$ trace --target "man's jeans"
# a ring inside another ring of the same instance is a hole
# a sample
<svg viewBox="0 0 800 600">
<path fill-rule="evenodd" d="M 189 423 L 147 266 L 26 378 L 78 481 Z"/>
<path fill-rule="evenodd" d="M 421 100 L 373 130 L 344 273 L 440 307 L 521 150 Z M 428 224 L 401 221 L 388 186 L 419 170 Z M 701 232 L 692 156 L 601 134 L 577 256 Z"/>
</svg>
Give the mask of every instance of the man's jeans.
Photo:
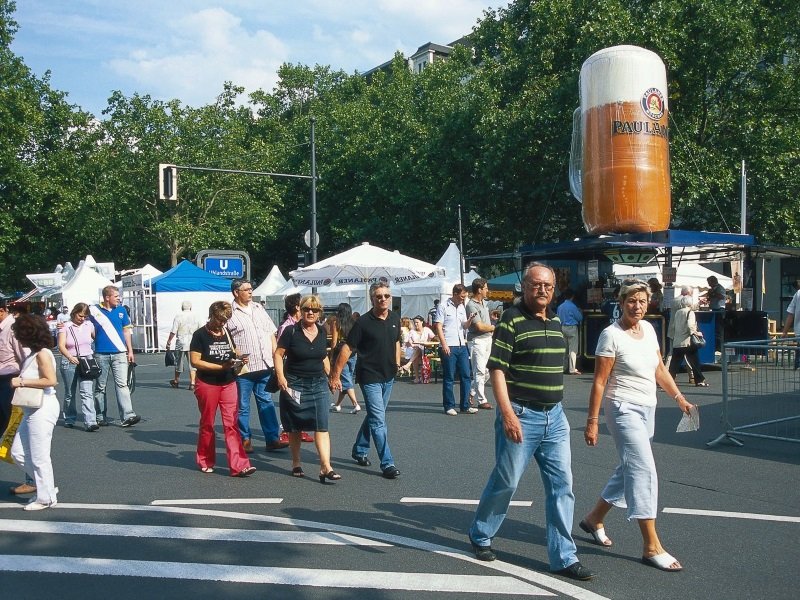
<svg viewBox="0 0 800 600">
<path fill-rule="evenodd" d="M 465 411 L 469 409 L 469 400 L 471 385 L 471 377 L 468 348 L 463 346 L 450 346 L 450 354 L 446 355 L 441 348 L 440 353 L 443 378 L 443 403 L 444 411 L 455 408 L 455 401 L 453 389 L 455 376 L 457 371 L 460 381 L 460 410 Z"/>
<path fill-rule="evenodd" d="M 280 434 L 280 429 L 274 404 L 272 400 L 272 395 L 266 391 L 266 386 L 274 371 L 268 370 L 264 370 L 240 375 L 236 379 L 238 394 L 238 427 L 243 441 L 251 439 L 250 418 L 250 399 L 251 393 L 255 395 L 259 421 L 267 444 L 277 441 Z"/>
<path fill-rule="evenodd" d="M 94 355 L 102 371 L 100 377 L 96 380 L 96 384 L 94 397 L 96 417 L 99 421 L 107 421 L 107 409 L 106 388 L 109 372 L 113 373 L 116 389 L 116 394 L 120 420 L 124 420 L 137 415 L 132 407 L 131 397 L 127 382 L 129 363 L 125 352 L 118 353 L 98 353 Z"/>
<path fill-rule="evenodd" d="M 394 381 L 393 379 L 383 383 L 360 384 L 366 410 L 366 415 L 357 435 L 352 451 L 353 456 L 366 456 L 370 448 L 370 436 L 371 436 L 380 460 L 381 471 L 395 464 L 389 446 L 387 436 L 388 432 L 386 424 L 386 411 Z"/>
<path fill-rule="evenodd" d="M 77 370 L 77 365 L 62 357 L 60 367 L 64 389 L 63 413 L 65 424 L 74 424 L 77 419 L 77 395 L 80 395 L 82 414 L 86 427 L 96 423 L 95 405 L 93 397 L 94 380 L 88 379 L 81 379 Z"/>
<path fill-rule="evenodd" d="M 577 561 L 576 547 L 571 534 L 574 509 L 574 497 L 572 490 L 570 428 L 560 403 L 548 411 L 539 411 L 526 408 L 512 402 L 512 407 L 519 418 L 523 436 L 522 442 L 518 444 L 506 439 L 502 418 L 498 415 L 495 422 L 496 465 L 482 494 L 469 534 L 471 541 L 480 546 L 488 546 L 504 520 L 512 497 L 525 470 L 533 456 L 539 467 L 545 493 L 546 531 L 550 569 L 554 571 L 566 568 Z"/>
<path fill-rule="evenodd" d="M 480 405 L 487 402 L 485 390 L 485 385 L 489 378 L 489 373 L 487 367 L 488 360 L 490 356 L 492 341 L 491 335 L 484 337 L 479 337 L 471 340 L 468 345 L 471 359 L 473 372 L 472 377 L 473 378 L 471 391 Z"/>
</svg>

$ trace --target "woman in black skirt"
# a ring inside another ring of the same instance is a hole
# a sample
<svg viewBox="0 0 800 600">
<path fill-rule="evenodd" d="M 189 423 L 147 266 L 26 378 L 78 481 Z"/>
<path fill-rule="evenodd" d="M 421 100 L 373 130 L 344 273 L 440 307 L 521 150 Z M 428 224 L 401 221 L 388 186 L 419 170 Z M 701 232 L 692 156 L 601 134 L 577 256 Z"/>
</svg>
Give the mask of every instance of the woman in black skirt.
<svg viewBox="0 0 800 600">
<path fill-rule="evenodd" d="M 318 296 L 305 296 L 300 303 L 300 321 L 284 330 L 279 338 L 275 354 L 275 373 L 280 390 L 280 416 L 284 430 L 288 433 L 292 458 L 292 476 L 304 477 L 300 459 L 301 431 L 315 430 L 314 440 L 319 455 L 320 465 L 319 479 L 321 483 L 338 480 L 342 477 L 332 469 L 330 462 L 330 437 L 328 431 L 328 413 L 329 391 L 327 381 L 331 366 L 327 355 L 327 338 L 325 329 L 318 324 L 323 308 Z"/>
</svg>

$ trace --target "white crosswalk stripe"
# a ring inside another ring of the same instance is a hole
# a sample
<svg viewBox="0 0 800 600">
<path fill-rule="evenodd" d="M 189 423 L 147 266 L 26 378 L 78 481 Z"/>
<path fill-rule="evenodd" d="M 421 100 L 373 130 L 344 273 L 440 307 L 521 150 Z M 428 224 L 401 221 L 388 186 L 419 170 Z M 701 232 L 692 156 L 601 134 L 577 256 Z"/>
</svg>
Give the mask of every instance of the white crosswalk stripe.
<svg viewBox="0 0 800 600">
<path fill-rule="evenodd" d="M 165 539 L 201 540 L 293 544 L 350 545 L 382 547 L 388 547 L 392 545 L 377 541 L 344 534 L 329 532 L 275 531 L 232 529 L 108 524 L 18 521 L 14 520 L 0 520 L 0 530 L 8 532 L 40 533 L 70 535 L 108 536 Z"/>
<path fill-rule="evenodd" d="M 496 595 L 553 596 L 550 592 L 511 577 L 501 576 L 480 576 L 424 573 L 409 573 L 249 566 L 234 565 L 99 559 L 60 557 L 56 562 L 50 557 L 18 555 L 0 556 L 0 571 L 13 571 L 51 573 L 64 573 L 103 576 L 121 576 L 262 584 L 276 584 L 330 588 L 360 588 L 425 592 L 467 592 Z"/>
</svg>

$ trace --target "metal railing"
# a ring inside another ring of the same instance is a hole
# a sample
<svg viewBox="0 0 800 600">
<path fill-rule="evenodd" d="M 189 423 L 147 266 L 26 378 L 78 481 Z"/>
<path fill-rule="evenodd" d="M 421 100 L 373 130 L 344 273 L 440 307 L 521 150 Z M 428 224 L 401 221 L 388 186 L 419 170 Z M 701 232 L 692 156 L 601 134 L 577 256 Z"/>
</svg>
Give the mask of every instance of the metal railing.
<svg viewBox="0 0 800 600">
<path fill-rule="evenodd" d="M 752 437 L 800 443 L 800 349 L 795 338 L 778 339 L 732 342 L 723 344 L 722 361 L 722 420 L 723 433 L 706 445 L 712 446 L 726 439 L 739 446 L 744 445 L 737 437 Z"/>
</svg>

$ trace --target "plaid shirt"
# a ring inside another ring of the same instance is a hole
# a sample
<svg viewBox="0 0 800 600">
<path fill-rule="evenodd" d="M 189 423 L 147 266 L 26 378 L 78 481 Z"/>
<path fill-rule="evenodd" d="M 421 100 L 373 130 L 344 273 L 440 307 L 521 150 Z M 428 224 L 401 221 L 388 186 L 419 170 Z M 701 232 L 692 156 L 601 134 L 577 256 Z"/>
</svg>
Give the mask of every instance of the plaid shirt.
<svg viewBox="0 0 800 600">
<path fill-rule="evenodd" d="M 275 347 L 276 326 L 261 304 L 251 301 L 245 309 L 235 301 L 231 303 L 232 309 L 232 315 L 226 325 L 239 353 L 250 355 L 248 366 L 250 373 L 274 368 L 273 354 Z"/>
</svg>

